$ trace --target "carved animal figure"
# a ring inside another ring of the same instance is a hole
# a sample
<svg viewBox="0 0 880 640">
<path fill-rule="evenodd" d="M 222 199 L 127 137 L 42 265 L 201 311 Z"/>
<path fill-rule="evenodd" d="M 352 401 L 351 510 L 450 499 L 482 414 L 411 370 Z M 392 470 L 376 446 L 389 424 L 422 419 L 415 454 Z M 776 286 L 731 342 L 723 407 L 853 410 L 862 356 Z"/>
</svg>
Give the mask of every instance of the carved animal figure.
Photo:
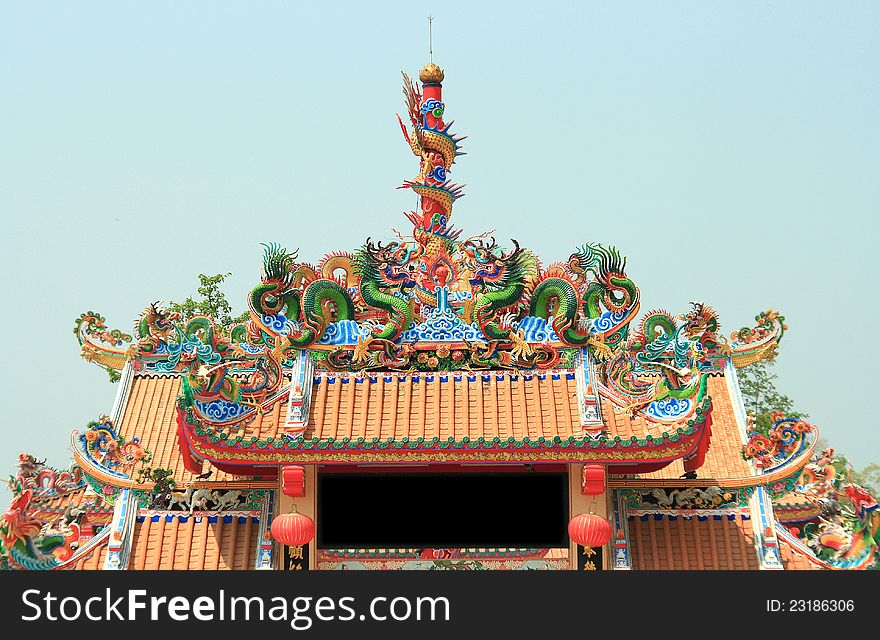
<svg viewBox="0 0 880 640">
<path fill-rule="evenodd" d="M 206 510 L 209 502 L 217 502 L 217 492 L 205 488 L 194 491 L 190 499 L 189 510 L 190 513 L 197 509 Z"/>
<path fill-rule="evenodd" d="M 638 287 L 625 275 L 625 260 L 614 247 L 604 247 L 598 244 L 587 244 L 571 256 L 568 265 L 571 275 L 567 277 L 547 277 L 538 284 L 531 298 L 530 315 L 545 318 L 553 317 L 553 328 L 562 341 L 573 346 L 593 345 L 594 337 L 589 328 L 592 321 L 601 317 L 604 309 L 616 314 L 634 313 L 639 301 Z M 614 346 L 621 338 L 614 333 L 606 336 L 609 346 Z M 588 272 L 596 277 L 584 287 Z M 601 355 L 603 360 L 607 352 L 603 349 Z"/>
<path fill-rule="evenodd" d="M 216 508 L 221 511 L 227 509 L 232 509 L 239 505 L 243 496 L 243 492 L 240 490 L 230 490 L 217 495 L 216 503 Z"/>
<path fill-rule="evenodd" d="M 167 510 L 172 510 L 178 505 L 182 510 L 187 510 L 189 507 L 192 495 L 194 490 L 192 486 L 187 486 L 185 492 L 182 494 L 172 494 L 167 506 Z"/>
<path fill-rule="evenodd" d="M 84 509 L 77 507 L 70 503 L 67 506 L 59 519 L 57 526 L 62 529 L 67 529 L 73 524 L 81 525 L 82 521 L 86 514 Z"/>
</svg>

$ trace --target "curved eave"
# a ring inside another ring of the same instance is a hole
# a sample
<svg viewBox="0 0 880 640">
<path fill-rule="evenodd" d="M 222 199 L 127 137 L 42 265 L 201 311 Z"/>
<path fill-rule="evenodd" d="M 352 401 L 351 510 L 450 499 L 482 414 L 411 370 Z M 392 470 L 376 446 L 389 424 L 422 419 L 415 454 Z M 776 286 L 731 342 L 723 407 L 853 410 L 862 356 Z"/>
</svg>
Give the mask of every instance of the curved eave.
<svg viewBox="0 0 880 640">
<path fill-rule="evenodd" d="M 647 463 L 660 466 L 692 454 L 700 444 L 708 412 L 701 421 L 664 438 L 650 438 L 643 442 L 632 440 L 607 440 L 603 438 L 556 442 L 551 439 L 518 443 L 466 440 L 459 442 L 422 442 L 405 440 L 393 442 L 338 442 L 282 438 L 262 441 L 238 440 L 230 445 L 228 435 L 206 430 L 180 415 L 181 437 L 180 445 L 191 449 L 183 455 L 195 455 L 216 464 L 267 466 L 294 464 L 351 464 L 536 463 L 577 463 L 586 462 L 611 465 Z"/>
<path fill-rule="evenodd" d="M 75 461 L 85 474 L 93 478 L 102 484 L 112 486 L 118 488 L 143 488 L 143 485 L 139 484 L 133 479 L 112 472 L 100 465 L 94 460 L 83 452 L 80 447 L 78 441 L 79 431 L 75 430 L 71 433 L 71 448 L 73 452 Z"/>
<path fill-rule="evenodd" d="M 717 486 L 727 488 L 740 488 L 770 485 L 784 481 L 799 473 L 809 462 L 814 453 L 817 439 L 813 439 L 797 457 L 793 458 L 786 463 L 766 473 L 737 477 L 723 478 L 699 477 L 693 480 L 683 479 L 664 479 L 652 478 L 642 479 L 610 478 L 607 485 L 611 488 L 696 487 Z"/>
<path fill-rule="evenodd" d="M 101 345 L 96 344 L 87 339 L 81 344 L 81 357 L 88 362 L 94 363 L 102 367 L 107 367 L 114 370 L 119 371 L 123 369 L 128 358 L 126 351 L 122 351 Z"/>
<path fill-rule="evenodd" d="M 148 490 L 149 485 L 126 476 L 121 476 L 110 471 L 97 463 L 91 458 L 87 456 L 79 449 L 77 441 L 78 431 L 72 431 L 71 442 L 75 460 L 85 474 L 89 475 L 101 484 L 120 489 Z M 237 481 L 206 481 L 194 481 L 189 483 L 195 488 L 223 488 L 231 486 L 241 489 L 272 489 L 277 488 L 277 481 L 273 480 L 263 481 L 259 480 Z"/>
<path fill-rule="evenodd" d="M 763 360 L 769 360 L 773 358 L 784 333 L 784 328 L 780 325 L 780 321 L 776 319 L 772 333 L 771 333 L 758 342 L 738 346 L 733 349 L 729 355 L 732 363 L 738 369 L 754 364 Z"/>
</svg>

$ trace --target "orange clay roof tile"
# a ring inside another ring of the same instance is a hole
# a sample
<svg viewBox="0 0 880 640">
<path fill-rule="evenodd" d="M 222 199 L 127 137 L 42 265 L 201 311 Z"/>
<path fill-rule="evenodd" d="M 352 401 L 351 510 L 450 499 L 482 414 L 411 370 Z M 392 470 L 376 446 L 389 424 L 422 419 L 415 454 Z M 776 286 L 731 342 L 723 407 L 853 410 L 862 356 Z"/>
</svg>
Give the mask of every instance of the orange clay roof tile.
<svg viewBox="0 0 880 640">
<path fill-rule="evenodd" d="M 526 376 L 507 372 L 461 373 L 444 374 L 386 374 L 357 376 L 349 374 L 316 374 L 314 381 L 310 419 L 303 437 L 321 439 L 350 437 L 408 439 L 439 437 L 444 440 L 481 437 L 522 438 L 583 436 L 577 409 L 576 384 L 573 375 L 560 372 Z M 263 437 L 265 433 L 255 434 L 248 427 L 248 434 Z"/>
<path fill-rule="evenodd" d="M 173 514 L 139 516 L 135 525 L 128 567 L 134 570 L 216 570 L 248 570 L 254 567 L 258 541 L 259 527 L 251 516 L 242 516 L 223 517 L 214 518 Z"/>
<path fill-rule="evenodd" d="M 798 548 L 783 537 L 780 537 L 779 546 L 782 564 L 786 570 L 821 570 L 825 568 L 820 561 L 807 551 Z"/>
<path fill-rule="evenodd" d="M 742 458 L 743 442 L 735 417 L 733 401 L 730 396 L 724 376 L 714 375 L 708 377 L 707 390 L 712 399 L 712 420 L 710 445 L 703 465 L 697 471 L 699 479 L 718 479 L 748 477 L 755 475 L 747 462 Z M 658 471 L 640 475 L 641 479 L 678 479 L 684 472 L 682 460 L 677 460 L 668 466 Z"/>
<path fill-rule="evenodd" d="M 496 371 L 417 374 L 387 373 L 361 375 L 318 372 L 314 378 L 310 413 L 304 439 L 357 437 L 386 439 L 449 438 L 524 438 L 585 436 L 578 411 L 577 390 L 573 372 L 522 372 Z M 180 392 L 180 377 L 135 375 L 119 427 L 124 438 L 139 437 L 146 448 L 154 453 L 153 466 L 173 469 L 178 483 L 189 483 L 195 477 L 184 468 L 177 446 L 176 399 Z M 752 473 L 740 454 L 742 445 L 723 376 L 709 377 L 709 392 L 713 399 L 713 439 L 699 477 L 743 477 Z M 673 433 L 687 422 L 668 424 L 653 423 L 640 416 L 631 418 L 605 398 L 601 401 L 605 436 L 626 438 Z M 262 439 L 282 434 L 286 422 L 287 393 L 283 392 L 269 410 L 248 423 L 231 429 L 232 434 Z M 684 472 L 680 461 L 644 478 L 677 478 Z M 234 476 L 215 470 L 211 481 L 234 480 Z"/>
<path fill-rule="evenodd" d="M 751 521 L 736 515 L 731 521 L 726 514 L 719 519 L 709 516 L 703 519 L 678 517 L 674 521 L 666 515 L 635 516 L 629 518 L 630 545 L 633 569 L 643 570 L 662 569 L 689 570 L 716 569 L 758 569 L 758 559 L 756 554 Z"/>
<path fill-rule="evenodd" d="M 142 445 L 154 455 L 150 466 L 174 470 L 173 476 L 180 485 L 194 481 L 194 475 L 185 469 L 179 451 L 177 439 L 177 418 L 176 399 L 180 392 L 180 376 L 155 376 L 135 375 L 131 387 L 118 428 L 121 436 L 128 440 L 139 437 Z M 211 481 L 225 481 L 234 479 L 234 476 L 214 469 Z"/>
</svg>

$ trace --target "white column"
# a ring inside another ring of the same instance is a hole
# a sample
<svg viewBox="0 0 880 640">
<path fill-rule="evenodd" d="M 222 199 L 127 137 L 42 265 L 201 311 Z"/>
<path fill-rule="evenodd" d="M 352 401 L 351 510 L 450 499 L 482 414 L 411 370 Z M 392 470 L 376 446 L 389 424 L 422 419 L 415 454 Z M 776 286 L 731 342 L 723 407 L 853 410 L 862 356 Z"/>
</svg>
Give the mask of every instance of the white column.
<svg viewBox="0 0 880 640">
<path fill-rule="evenodd" d="M 309 419 L 311 395 L 314 372 L 314 362 L 308 350 L 300 350 L 295 361 L 291 371 L 292 377 L 291 381 L 286 422 L 286 432 L 289 436 L 300 437 L 305 430 Z"/>
<path fill-rule="evenodd" d="M 123 570 L 127 568 L 137 510 L 137 502 L 131 490 L 126 488 L 119 491 L 116 497 L 110 535 L 108 542 L 108 552 L 102 569 L 109 570 Z"/>
</svg>

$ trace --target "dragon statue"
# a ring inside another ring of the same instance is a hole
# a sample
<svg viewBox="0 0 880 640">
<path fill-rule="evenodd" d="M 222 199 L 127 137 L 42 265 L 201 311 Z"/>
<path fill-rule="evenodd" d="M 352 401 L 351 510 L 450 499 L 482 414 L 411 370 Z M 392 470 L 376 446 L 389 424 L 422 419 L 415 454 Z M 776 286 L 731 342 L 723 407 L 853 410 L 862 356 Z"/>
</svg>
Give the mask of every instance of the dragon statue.
<svg viewBox="0 0 880 640">
<path fill-rule="evenodd" d="M 527 355 L 531 354 L 531 350 L 522 333 L 509 326 L 502 327 L 499 318 L 500 312 L 507 308 L 516 308 L 520 303 L 524 293 L 534 280 L 538 271 L 538 261 L 532 252 L 521 248 L 517 242 L 513 239 L 514 249 L 508 252 L 498 251 L 494 239 L 487 244 L 480 240 L 470 240 L 462 244 L 462 251 L 465 257 L 463 265 L 473 273 L 469 283 L 475 288 L 479 287 L 481 292 L 476 295 L 473 307 L 473 315 L 483 334 L 490 341 L 506 341 L 514 344 L 515 352 Z"/>
<path fill-rule="evenodd" d="M 81 348 L 81 355 L 86 361 L 95 363 L 103 367 L 110 373 L 113 381 L 113 372 L 121 370 L 130 355 L 130 351 L 132 336 L 117 329 L 109 329 L 105 322 L 105 318 L 96 312 L 88 311 L 80 315 L 75 324 L 73 331 L 76 336 Z"/>
<path fill-rule="evenodd" d="M 880 568 L 880 549 L 877 544 L 880 533 L 880 511 L 877 500 L 869 491 L 852 481 L 852 470 L 845 462 L 836 457 L 833 449 L 825 449 L 802 470 L 791 493 L 800 502 L 818 505 L 818 516 L 798 526 L 790 526 L 789 531 L 800 539 L 816 556 L 831 568 L 842 569 Z"/>
<path fill-rule="evenodd" d="M 425 96 L 420 92 L 407 74 L 403 72 L 404 84 L 403 92 L 406 98 L 411 134 L 407 129 L 399 115 L 398 118 L 404 137 L 415 155 L 420 159 L 419 174 L 415 179 L 404 182 L 400 188 L 410 188 L 422 198 L 422 212 L 417 228 L 425 232 L 441 233 L 445 230 L 452 211 L 453 204 L 461 195 L 461 187 L 450 182 L 447 177 L 457 156 L 463 155 L 459 144 L 464 138 L 450 134 L 451 123 L 445 124 L 443 120 L 445 106 L 435 95 L 427 96 L 428 92 L 435 94 L 436 88 L 443 79 L 443 72 L 435 65 L 427 65 L 420 74 L 420 78 L 426 85 Z"/>
<path fill-rule="evenodd" d="M 837 458 L 833 449 L 826 449 L 817 455 L 790 481 L 783 482 L 769 486 L 774 502 L 774 509 L 781 505 L 780 521 L 786 523 L 791 534 L 798 538 L 828 567 L 839 569 L 862 569 L 880 565 L 877 537 L 880 533 L 880 513 L 876 499 L 865 489 L 852 481 L 852 470 L 845 461 Z M 807 443 L 816 439 L 816 428 L 798 418 L 788 418 L 778 411 L 771 415 L 773 425 L 767 434 L 752 431 L 743 451 L 743 457 L 764 472 L 780 468 L 795 457 L 807 455 L 811 451 Z M 797 512 L 806 514 L 795 523 L 785 519 L 783 503 L 796 506 Z"/>
<path fill-rule="evenodd" d="M 53 569 L 72 555 L 80 537 L 79 524 L 71 523 L 63 529 L 57 529 L 29 515 L 29 508 L 33 495 L 29 488 L 14 498 L 9 508 L 0 519 L 0 540 L 2 548 L 0 554 L 7 557 L 14 565 L 24 569 L 39 570 Z"/>
<path fill-rule="evenodd" d="M 177 371 L 183 372 L 186 391 L 206 402 L 217 400 L 254 404 L 278 387 L 282 378 L 280 363 L 272 357 L 273 353 L 255 354 L 241 348 L 241 343 L 246 337 L 245 325 L 236 325 L 228 332 L 217 326 L 213 319 L 203 315 L 194 315 L 184 323 L 177 312 L 167 312 L 156 302 L 144 309 L 137 323 L 136 332 L 139 339 L 134 351 L 135 362 L 155 361 L 156 370 L 163 372 Z M 247 374 L 238 374 L 243 369 Z"/>
<path fill-rule="evenodd" d="M 31 454 L 19 453 L 18 470 L 16 476 L 10 477 L 7 483 L 8 487 L 15 495 L 29 489 L 32 493 L 32 497 L 39 498 L 52 495 L 62 494 L 86 486 L 82 471 L 76 464 L 72 464 L 67 471 L 59 471 L 45 465 L 45 459 L 41 461 Z"/>
<path fill-rule="evenodd" d="M 718 334 L 720 327 L 720 321 L 717 313 L 712 307 L 701 302 L 691 302 L 692 310 L 682 316 L 684 327 L 683 331 L 689 339 L 694 340 L 700 344 L 702 353 L 708 356 L 715 353 L 726 355 L 731 354 L 731 349 L 726 339 Z M 705 360 L 703 364 L 709 364 Z"/>
<path fill-rule="evenodd" d="M 83 489 L 86 485 L 81 469 L 73 463 L 68 471 L 60 472 L 45 465 L 45 460 L 39 460 L 31 454 L 21 453 L 19 457 L 19 470 L 16 476 L 10 478 L 7 484 L 14 497 L 8 509 L 0 518 L 0 557 L 5 565 L 17 568 L 42 570 L 55 568 L 72 556 L 80 541 L 80 520 L 85 512 L 70 505 L 62 513 L 45 518 L 37 502 L 48 498 L 52 499 Z"/>
<path fill-rule="evenodd" d="M 290 253 L 280 245 L 273 243 L 265 246 L 261 283 L 251 291 L 249 302 L 253 325 L 259 326 L 267 316 L 281 316 L 292 323 L 292 330 L 286 337 L 287 348 L 294 349 L 307 347 L 319 341 L 330 322 L 354 319 L 354 306 L 349 292 L 333 279 L 318 277 L 313 269 L 304 270 L 304 265 L 296 264 L 296 252 Z M 251 335 L 260 335 L 252 330 Z"/>
<path fill-rule="evenodd" d="M 797 418 L 790 418 L 785 416 L 780 412 L 774 412 L 771 417 L 773 424 L 767 435 L 754 431 L 749 434 L 749 439 L 743 449 L 743 459 L 750 461 L 760 470 L 766 471 L 780 466 L 792 458 L 804 452 L 808 443 L 808 438 L 814 436 L 816 432 L 815 426 Z"/>
<path fill-rule="evenodd" d="M 677 318 L 665 310 L 651 311 L 644 316 L 631 338 L 607 360 L 601 372 L 603 381 L 616 396 L 626 402 L 625 409 L 631 414 L 653 403 L 662 402 L 671 403 L 703 396 L 706 390 L 706 376 L 702 369 L 706 362 L 709 347 L 715 349 L 717 344 L 717 316 L 711 308 L 699 302 L 694 302 L 692 311 Z"/>
<path fill-rule="evenodd" d="M 393 342 L 408 327 L 413 318 L 413 309 L 407 292 L 415 283 L 408 269 L 411 251 L 404 243 L 392 242 L 385 246 L 380 242 L 374 244 L 368 238 L 362 249 L 355 253 L 352 262 L 355 274 L 359 279 L 359 297 L 367 309 L 379 312 L 371 314 L 373 318 L 386 316 L 388 321 L 371 333 L 371 338 Z"/>
<path fill-rule="evenodd" d="M 85 431 L 81 438 L 90 457 L 103 467 L 117 472 L 129 474 L 135 466 L 149 463 L 152 457 L 151 452 L 143 447 L 138 437 L 127 441 L 119 434 L 110 418 L 104 414 L 96 421 L 89 422 Z"/>
<path fill-rule="evenodd" d="M 149 353 L 155 351 L 161 344 L 169 341 L 175 332 L 174 322 L 180 319 L 180 313 L 165 311 L 159 302 L 153 302 L 140 315 L 135 325 L 138 347 L 142 353 Z"/>
<path fill-rule="evenodd" d="M 625 335 L 616 321 L 613 331 L 606 331 L 611 325 L 604 327 L 596 326 L 596 322 L 607 312 L 610 316 L 624 314 L 631 316 L 637 311 L 639 296 L 638 288 L 625 274 L 625 261 L 614 247 L 606 248 L 598 244 L 587 244 L 571 255 L 567 264 L 555 270 L 549 270 L 537 285 L 531 297 L 530 316 L 552 319 L 553 329 L 564 343 L 573 346 L 591 345 L 598 359 L 605 359 Z M 587 275 L 591 273 L 596 277 L 590 281 Z"/>
<path fill-rule="evenodd" d="M 730 334 L 730 352 L 722 355 L 729 355 L 737 368 L 745 367 L 763 360 L 773 360 L 776 356 L 779 344 L 788 327 L 784 322 L 785 318 L 778 312 L 768 308 L 755 317 L 756 323 L 754 327 L 744 327 Z"/>
</svg>

